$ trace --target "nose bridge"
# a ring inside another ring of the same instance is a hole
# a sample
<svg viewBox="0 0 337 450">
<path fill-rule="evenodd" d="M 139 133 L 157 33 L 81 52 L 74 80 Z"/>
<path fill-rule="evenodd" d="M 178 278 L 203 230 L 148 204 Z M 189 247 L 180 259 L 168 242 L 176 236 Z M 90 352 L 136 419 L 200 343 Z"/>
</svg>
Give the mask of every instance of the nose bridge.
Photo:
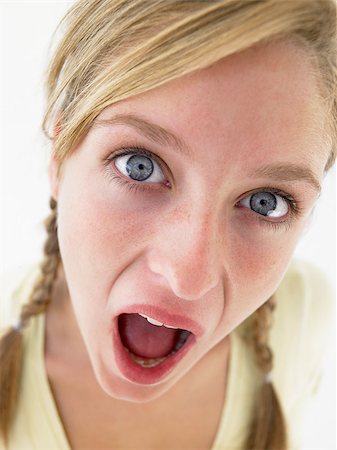
<svg viewBox="0 0 337 450">
<path fill-rule="evenodd" d="M 221 268 L 218 229 L 214 208 L 209 205 L 199 206 L 189 205 L 175 214 L 160 227 L 157 235 L 156 246 L 153 250 L 153 256 L 150 261 L 150 269 L 165 279 L 176 296 L 188 300 L 196 300 L 201 298 L 217 285 L 220 279 Z"/>
</svg>

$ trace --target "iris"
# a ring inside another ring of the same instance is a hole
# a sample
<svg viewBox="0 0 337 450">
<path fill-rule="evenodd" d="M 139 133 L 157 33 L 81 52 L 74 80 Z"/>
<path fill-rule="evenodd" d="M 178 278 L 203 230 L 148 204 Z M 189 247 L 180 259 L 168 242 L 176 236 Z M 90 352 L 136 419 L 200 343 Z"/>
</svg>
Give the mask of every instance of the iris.
<svg viewBox="0 0 337 450">
<path fill-rule="evenodd" d="M 267 216 L 271 213 L 270 212 L 275 210 L 277 206 L 277 200 L 275 195 L 269 192 L 258 192 L 260 193 L 253 194 L 250 199 L 250 205 L 251 209 L 257 213 L 262 215 Z"/>
<path fill-rule="evenodd" d="M 152 175 L 153 171 L 153 165 L 152 161 L 148 157 L 140 155 L 134 155 L 128 159 L 126 166 L 126 170 L 129 175 L 133 179 L 137 181 L 143 181 L 147 179 Z"/>
</svg>

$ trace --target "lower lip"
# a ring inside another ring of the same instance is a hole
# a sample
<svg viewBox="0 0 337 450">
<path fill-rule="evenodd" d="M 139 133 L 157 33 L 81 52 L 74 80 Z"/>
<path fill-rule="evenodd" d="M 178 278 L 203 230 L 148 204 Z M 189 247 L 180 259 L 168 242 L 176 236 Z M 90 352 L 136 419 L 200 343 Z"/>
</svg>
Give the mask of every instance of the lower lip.
<svg viewBox="0 0 337 450">
<path fill-rule="evenodd" d="M 134 361 L 133 361 L 128 353 L 125 349 L 121 341 L 118 329 L 118 321 L 116 317 L 112 332 L 113 336 L 112 342 L 114 353 L 115 353 L 117 365 L 124 376 L 132 382 L 145 385 L 157 383 L 171 372 L 185 356 L 194 345 L 196 341 L 195 336 L 191 334 L 182 348 L 178 350 L 175 354 L 167 358 L 162 362 L 156 366 L 151 368 L 145 368 L 139 365 Z"/>
</svg>

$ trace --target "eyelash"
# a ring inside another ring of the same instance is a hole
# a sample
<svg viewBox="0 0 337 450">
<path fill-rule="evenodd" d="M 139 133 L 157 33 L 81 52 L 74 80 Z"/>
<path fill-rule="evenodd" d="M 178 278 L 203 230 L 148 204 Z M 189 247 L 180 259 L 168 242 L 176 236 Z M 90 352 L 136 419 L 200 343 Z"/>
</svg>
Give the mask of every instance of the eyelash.
<svg viewBox="0 0 337 450">
<path fill-rule="evenodd" d="M 122 147 L 117 151 L 112 154 L 104 161 L 104 165 L 106 168 L 105 173 L 108 177 L 108 179 L 112 180 L 124 187 L 130 192 L 134 193 L 139 192 L 144 192 L 149 190 L 158 189 L 158 186 L 154 183 L 148 183 L 134 182 L 116 174 L 109 166 L 113 163 L 117 157 L 125 156 L 130 154 L 135 155 L 143 155 L 147 156 L 152 159 L 154 159 L 164 174 L 168 169 L 168 168 L 164 166 L 160 159 L 157 155 L 150 151 L 138 146 L 129 146 L 127 147 Z M 164 187 L 162 184 L 159 189 Z M 165 188 L 169 188 L 166 185 Z"/>
<path fill-rule="evenodd" d="M 117 157 L 119 157 L 131 154 L 138 154 L 147 156 L 152 159 L 154 159 L 164 174 L 168 170 L 167 166 L 162 163 L 160 158 L 156 154 L 137 145 L 135 146 L 130 146 L 122 147 L 117 151 L 107 157 L 104 161 L 104 172 L 109 181 L 117 182 L 122 187 L 127 189 L 130 193 L 146 192 L 150 189 L 162 189 L 163 187 L 168 188 L 168 186 L 158 185 L 155 183 L 148 183 L 134 182 L 119 175 L 110 167 L 110 164 L 114 162 Z M 293 220 L 300 217 L 302 214 L 302 208 L 299 201 L 294 198 L 293 196 L 278 189 L 272 186 L 265 186 L 254 191 L 245 193 L 241 198 L 241 199 L 248 195 L 252 195 L 258 192 L 269 192 L 283 198 L 287 203 L 290 209 L 290 211 L 285 220 L 277 221 L 267 220 L 263 216 L 256 213 L 254 217 L 260 224 L 268 227 L 276 231 L 283 227 L 287 230 L 289 229 Z M 235 204 L 237 205 L 240 200 Z"/>
<path fill-rule="evenodd" d="M 271 186 L 265 186 L 254 192 L 249 192 L 248 195 L 252 195 L 258 192 L 269 192 L 273 194 L 277 195 L 283 198 L 287 203 L 289 207 L 289 212 L 285 218 L 277 222 L 274 222 L 271 220 L 264 219 L 264 216 L 256 213 L 254 216 L 259 222 L 275 231 L 279 230 L 281 226 L 287 231 L 290 227 L 293 221 L 298 218 L 302 216 L 302 209 L 299 204 L 299 202 L 295 200 L 293 196 L 277 189 Z"/>
<path fill-rule="evenodd" d="M 288 214 L 283 220 L 277 221 L 268 220 L 264 218 L 264 216 L 258 214 L 254 214 L 254 219 L 259 221 L 263 225 L 267 226 L 276 231 L 283 227 L 287 230 L 290 228 L 292 221 L 301 217 L 303 210 L 300 202 L 291 195 L 274 187 L 275 186 L 266 185 L 256 190 L 245 193 L 237 203 L 244 198 L 249 195 L 253 195 L 259 192 L 269 192 L 275 195 L 282 197 L 287 203 L 290 209 Z"/>
</svg>

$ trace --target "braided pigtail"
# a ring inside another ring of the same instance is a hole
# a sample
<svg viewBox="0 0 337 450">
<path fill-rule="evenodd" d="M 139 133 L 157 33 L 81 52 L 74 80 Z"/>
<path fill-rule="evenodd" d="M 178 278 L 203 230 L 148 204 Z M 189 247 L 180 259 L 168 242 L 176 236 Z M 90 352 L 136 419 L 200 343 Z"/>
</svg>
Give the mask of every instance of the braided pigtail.
<svg viewBox="0 0 337 450">
<path fill-rule="evenodd" d="M 6 443 L 7 441 L 11 423 L 13 419 L 16 406 L 20 380 L 23 346 L 23 332 L 31 317 L 41 313 L 45 312 L 50 302 L 53 285 L 56 278 L 60 257 L 57 234 L 57 204 L 55 200 L 51 198 L 50 203 L 51 213 L 45 222 L 45 227 L 48 235 L 44 247 L 44 258 L 41 264 L 41 274 L 35 284 L 30 297 L 28 303 L 23 305 L 18 322 L 7 330 L 0 340 L 0 432 Z"/>
<path fill-rule="evenodd" d="M 263 383 L 257 398 L 250 431 L 245 448 L 251 450 L 287 450 L 287 442 L 286 423 L 282 412 L 282 408 L 272 383 L 271 372 L 273 365 L 273 355 L 268 343 L 268 336 L 273 317 L 272 313 L 275 307 L 275 301 L 273 297 L 263 304 L 253 315 L 251 340 L 255 353 L 256 364 L 263 374 Z"/>
</svg>

